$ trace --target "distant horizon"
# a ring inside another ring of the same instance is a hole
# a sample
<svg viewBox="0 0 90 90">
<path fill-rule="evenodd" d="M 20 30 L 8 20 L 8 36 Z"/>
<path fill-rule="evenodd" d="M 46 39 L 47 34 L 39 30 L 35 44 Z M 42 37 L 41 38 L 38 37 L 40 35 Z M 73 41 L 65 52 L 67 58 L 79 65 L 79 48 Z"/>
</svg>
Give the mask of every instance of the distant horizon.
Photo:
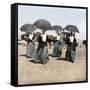
<svg viewBox="0 0 90 90">
<path fill-rule="evenodd" d="M 52 26 L 55 25 L 59 25 L 63 28 L 65 28 L 65 26 L 69 25 L 73 25 L 77 26 L 77 29 L 78 27 L 80 33 L 76 33 L 76 38 L 80 39 L 81 40 L 86 40 L 86 9 L 82 9 L 70 8 L 65 8 L 49 7 L 45 7 L 35 6 L 31 6 L 19 5 L 18 8 L 18 34 L 22 33 L 20 30 L 21 26 L 25 24 L 32 24 L 39 19 L 44 19 L 50 22 Z"/>
</svg>

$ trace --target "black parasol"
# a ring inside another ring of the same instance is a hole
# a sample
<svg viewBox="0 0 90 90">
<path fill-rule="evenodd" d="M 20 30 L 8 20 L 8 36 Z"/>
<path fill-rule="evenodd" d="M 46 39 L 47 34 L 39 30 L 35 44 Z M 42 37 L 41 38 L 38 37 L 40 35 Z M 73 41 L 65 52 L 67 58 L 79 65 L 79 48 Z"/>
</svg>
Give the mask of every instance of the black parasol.
<svg viewBox="0 0 90 90">
<path fill-rule="evenodd" d="M 71 32 L 75 32 L 79 33 L 79 31 L 77 27 L 78 26 L 72 25 L 68 25 L 63 29 L 67 29 L 66 30 Z"/>
<path fill-rule="evenodd" d="M 31 24 L 24 24 L 20 29 L 21 31 L 28 32 L 32 32 L 36 29 L 35 26 L 34 26 Z"/>
<path fill-rule="evenodd" d="M 44 31 L 49 30 L 47 29 L 51 28 L 51 25 L 49 21 L 42 19 L 40 19 L 36 21 L 33 25 L 37 28 L 42 29 Z"/>
</svg>

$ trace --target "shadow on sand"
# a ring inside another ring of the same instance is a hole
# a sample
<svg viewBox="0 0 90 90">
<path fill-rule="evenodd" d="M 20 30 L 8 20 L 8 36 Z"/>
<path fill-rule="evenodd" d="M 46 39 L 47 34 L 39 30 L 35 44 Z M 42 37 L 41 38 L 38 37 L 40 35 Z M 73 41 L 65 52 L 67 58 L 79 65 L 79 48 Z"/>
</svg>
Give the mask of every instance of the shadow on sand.
<svg viewBox="0 0 90 90">
<path fill-rule="evenodd" d="M 50 54 L 48 55 L 54 58 L 56 58 L 56 60 L 63 61 L 64 61 L 70 62 L 75 63 L 71 61 L 66 59 L 66 58 L 53 56 L 54 55 Z"/>
<path fill-rule="evenodd" d="M 32 58 L 30 57 L 25 55 L 27 54 L 21 54 L 20 56 L 21 56 L 28 58 Z"/>
<path fill-rule="evenodd" d="M 56 58 L 54 55 L 53 57 L 52 54 L 50 54 L 48 55 L 54 58 L 55 57 L 56 59 L 56 60 L 60 61 L 64 61 L 71 62 L 73 61 L 68 60 L 65 58 L 60 58 L 60 57 Z M 25 55 L 27 54 L 22 54 L 19 56 L 22 56 L 28 58 L 32 58 Z M 40 62 L 35 62 L 32 60 L 31 60 L 28 62 L 36 63 L 40 64 Z"/>
<path fill-rule="evenodd" d="M 37 64 L 43 64 L 40 62 L 35 62 L 33 59 L 28 62 L 31 62 Z"/>
<path fill-rule="evenodd" d="M 58 58 L 55 60 L 59 60 L 62 61 L 60 60 L 70 62 L 74 63 L 72 61 L 68 60 L 65 58 Z"/>
</svg>

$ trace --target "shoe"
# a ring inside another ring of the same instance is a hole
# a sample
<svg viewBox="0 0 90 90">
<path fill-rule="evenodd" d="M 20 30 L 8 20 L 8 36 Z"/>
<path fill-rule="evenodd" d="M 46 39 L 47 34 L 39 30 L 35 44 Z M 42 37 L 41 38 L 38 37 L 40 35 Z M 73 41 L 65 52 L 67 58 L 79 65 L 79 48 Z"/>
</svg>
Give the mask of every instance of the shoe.
<svg viewBox="0 0 90 90">
<path fill-rule="evenodd" d="M 73 63 L 74 63 L 74 61 L 70 61 Z"/>
</svg>

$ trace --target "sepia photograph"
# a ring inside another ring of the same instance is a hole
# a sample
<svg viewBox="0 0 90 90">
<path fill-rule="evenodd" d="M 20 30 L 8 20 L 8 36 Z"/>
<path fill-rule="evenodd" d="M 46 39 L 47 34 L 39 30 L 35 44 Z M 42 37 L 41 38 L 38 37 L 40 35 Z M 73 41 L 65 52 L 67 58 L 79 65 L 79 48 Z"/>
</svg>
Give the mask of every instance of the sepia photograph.
<svg viewBox="0 0 90 90">
<path fill-rule="evenodd" d="M 23 85 L 42 84 L 60 83 L 79 82 L 83 82 L 87 81 L 87 24 L 86 26 L 87 20 L 87 8 L 83 7 L 76 7 L 60 6 L 56 6 L 40 5 L 42 6 L 36 5 L 26 5 L 19 4 L 21 5 L 18 5 L 18 50 L 18 85 Z"/>
</svg>

